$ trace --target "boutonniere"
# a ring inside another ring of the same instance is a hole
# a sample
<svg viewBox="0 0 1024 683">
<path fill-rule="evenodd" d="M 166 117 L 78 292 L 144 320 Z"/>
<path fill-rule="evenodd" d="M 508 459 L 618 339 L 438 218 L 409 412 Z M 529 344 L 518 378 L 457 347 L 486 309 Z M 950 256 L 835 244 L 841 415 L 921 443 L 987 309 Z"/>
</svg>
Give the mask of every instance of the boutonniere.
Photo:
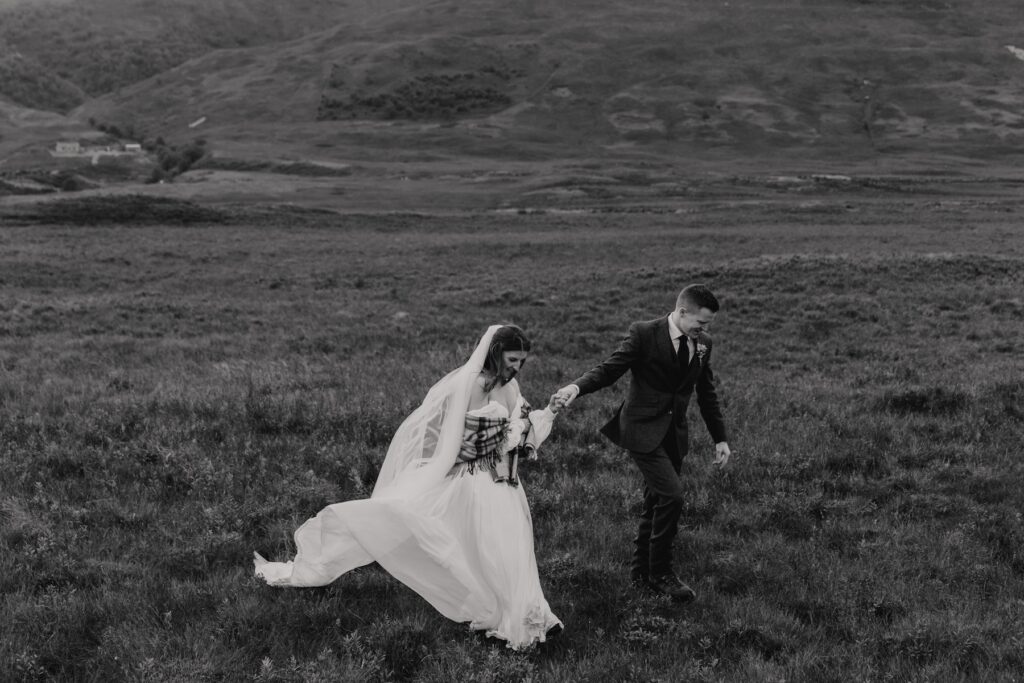
<svg viewBox="0 0 1024 683">
<path fill-rule="evenodd" d="M 708 347 L 704 343 L 698 342 L 696 345 L 696 351 L 700 363 L 704 364 L 706 355 L 708 351 Z"/>
</svg>

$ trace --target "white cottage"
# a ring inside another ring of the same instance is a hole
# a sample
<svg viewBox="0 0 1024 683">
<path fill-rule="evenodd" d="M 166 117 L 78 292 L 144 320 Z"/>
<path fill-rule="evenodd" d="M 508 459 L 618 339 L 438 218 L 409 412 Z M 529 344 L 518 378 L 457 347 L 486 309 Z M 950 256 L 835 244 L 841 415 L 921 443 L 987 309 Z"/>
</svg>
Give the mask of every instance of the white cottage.
<svg viewBox="0 0 1024 683">
<path fill-rule="evenodd" d="M 56 143 L 55 152 L 58 154 L 63 154 L 72 155 L 81 153 L 82 149 L 80 143 L 76 141 L 59 141 Z"/>
</svg>

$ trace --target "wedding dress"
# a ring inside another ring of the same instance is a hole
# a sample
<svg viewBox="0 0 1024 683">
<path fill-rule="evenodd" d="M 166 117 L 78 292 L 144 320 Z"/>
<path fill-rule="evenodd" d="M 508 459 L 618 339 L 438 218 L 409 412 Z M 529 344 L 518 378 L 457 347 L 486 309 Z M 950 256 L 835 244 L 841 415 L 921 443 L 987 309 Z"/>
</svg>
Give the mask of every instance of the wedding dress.
<svg viewBox="0 0 1024 683">
<path fill-rule="evenodd" d="M 510 382 L 517 400 L 513 412 L 497 400 L 473 411 L 468 410 L 470 384 L 477 379 L 492 335 L 499 325 L 488 329 L 468 363 L 435 384 L 419 408 L 396 431 L 371 498 L 331 504 L 295 531 L 297 555 L 289 562 L 268 562 L 256 553 L 256 573 L 273 586 L 323 586 L 353 569 L 374 561 L 425 599 L 444 616 L 506 641 L 510 648 L 522 649 L 545 640 L 547 631 L 562 624 L 551 611 L 541 589 L 535 557 L 532 522 L 527 499 L 514 467 L 506 472 L 504 456 L 524 443 L 533 450 L 549 435 L 554 415 L 548 410 L 529 411 L 514 379 Z"/>
</svg>

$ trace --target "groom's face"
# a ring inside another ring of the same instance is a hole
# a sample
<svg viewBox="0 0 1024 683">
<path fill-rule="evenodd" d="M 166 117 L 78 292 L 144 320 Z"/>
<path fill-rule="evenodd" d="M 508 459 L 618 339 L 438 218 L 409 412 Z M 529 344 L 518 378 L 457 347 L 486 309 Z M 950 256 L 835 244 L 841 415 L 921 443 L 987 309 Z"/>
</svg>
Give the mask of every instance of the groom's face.
<svg viewBox="0 0 1024 683">
<path fill-rule="evenodd" d="M 708 329 L 715 317 L 715 313 L 706 308 L 699 308 L 692 306 L 685 306 L 678 309 L 676 321 L 678 327 L 687 336 L 693 338 Z"/>
</svg>

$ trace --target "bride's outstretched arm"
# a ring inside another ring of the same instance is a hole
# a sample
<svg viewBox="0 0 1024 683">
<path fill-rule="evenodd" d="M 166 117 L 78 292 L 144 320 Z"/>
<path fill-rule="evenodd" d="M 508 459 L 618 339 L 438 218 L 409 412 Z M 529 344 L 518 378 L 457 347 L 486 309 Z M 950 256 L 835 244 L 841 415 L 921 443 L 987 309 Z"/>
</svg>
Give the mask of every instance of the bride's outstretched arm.
<svg viewBox="0 0 1024 683">
<path fill-rule="evenodd" d="M 556 399 L 556 395 L 552 395 L 547 406 L 541 410 L 529 411 L 526 418 L 530 424 L 530 428 L 527 434 L 524 445 L 529 454 L 529 459 L 537 459 L 536 451 L 551 433 L 555 416 L 562 407 L 560 400 Z"/>
</svg>

